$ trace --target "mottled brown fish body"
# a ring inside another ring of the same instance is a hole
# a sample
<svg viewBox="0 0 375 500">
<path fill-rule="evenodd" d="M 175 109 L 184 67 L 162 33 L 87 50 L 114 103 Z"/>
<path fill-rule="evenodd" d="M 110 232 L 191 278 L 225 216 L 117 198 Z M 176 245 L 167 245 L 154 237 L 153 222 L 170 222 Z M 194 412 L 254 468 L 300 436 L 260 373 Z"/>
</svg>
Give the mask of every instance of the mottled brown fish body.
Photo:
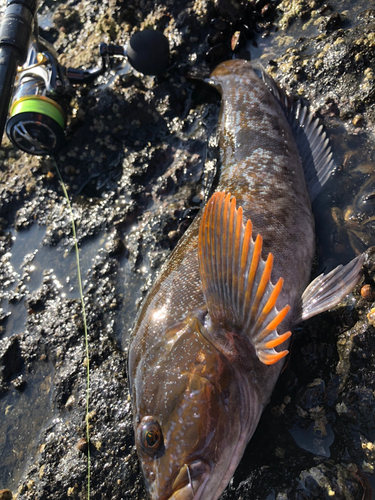
<svg viewBox="0 0 375 500">
<path fill-rule="evenodd" d="M 263 238 L 264 257 L 269 252 L 274 253 L 273 282 L 281 276 L 284 278 L 283 297 L 278 305 L 294 304 L 301 295 L 309 280 L 314 250 L 314 221 L 300 157 L 296 143 L 281 107 L 269 90 L 258 78 L 248 63 L 241 60 L 221 64 L 212 74 L 212 79 L 223 97 L 221 112 L 220 138 L 222 165 L 219 184 L 216 190 L 229 192 L 236 197 L 238 205 L 243 207 L 245 220 L 251 219 L 255 234 L 260 233 Z"/>
<path fill-rule="evenodd" d="M 129 351 L 129 375 L 132 394 L 136 443 L 148 491 L 152 499 L 199 500 L 214 500 L 219 497 L 232 475 L 267 403 L 282 366 L 282 361 L 269 366 L 260 362 L 250 341 L 238 344 L 237 359 L 218 348 L 208 333 L 212 328 L 203 291 L 198 259 L 198 237 L 201 214 L 185 234 L 161 272 L 143 305 L 136 324 Z M 253 234 L 261 233 L 264 239 L 263 259 L 272 251 L 274 258 L 272 277 L 274 284 L 282 275 L 284 285 L 277 302 L 278 310 L 288 304 L 293 308 L 279 328 L 281 333 L 292 327 L 294 315 L 298 314 L 301 295 L 309 280 L 314 249 L 314 224 L 300 160 L 296 145 L 280 105 L 246 62 L 238 60 L 224 63 L 212 74 L 212 81 L 222 94 L 222 108 L 220 125 L 222 163 L 218 190 L 232 193 L 237 198 L 237 206 L 242 206 L 245 220 L 250 218 L 254 226 Z M 229 333 L 234 343 L 241 336 L 241 332 L 235 328 Z"/>
</svg>

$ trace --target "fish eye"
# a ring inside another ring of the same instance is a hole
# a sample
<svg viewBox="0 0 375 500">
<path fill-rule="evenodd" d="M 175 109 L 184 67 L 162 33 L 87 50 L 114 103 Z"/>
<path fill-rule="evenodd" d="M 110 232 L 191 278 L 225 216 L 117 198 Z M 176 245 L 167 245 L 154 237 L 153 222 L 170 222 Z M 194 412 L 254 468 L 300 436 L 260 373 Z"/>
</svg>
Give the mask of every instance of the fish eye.
<svg viewBox="0 0 375 500">
<path fill-rule="evenodd" d="M 162 431 L 160 425 L 157 420 L 153 417 L 144 417 L 138 427 L 138 439 L 143 451 L 150 455 L 154 455 L 161 451 L 163 444 L 163 436 Z"/>
</svg>

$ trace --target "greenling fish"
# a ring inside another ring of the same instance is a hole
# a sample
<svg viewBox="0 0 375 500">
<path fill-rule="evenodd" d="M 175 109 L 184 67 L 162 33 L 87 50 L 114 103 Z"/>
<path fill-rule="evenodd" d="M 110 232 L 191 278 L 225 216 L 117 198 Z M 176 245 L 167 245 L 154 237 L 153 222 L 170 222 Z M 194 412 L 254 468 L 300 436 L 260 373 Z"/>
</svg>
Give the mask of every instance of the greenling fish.
<svg viewBox="0 0 375 500">
<path fill-rule="evenodd" d="M 361 275 L 363 257 L 358 257 L 349 263 L 317 278 L 308 286 L 314 253 L 314 221 L 310 203 L 329 176 L 333 166 L 328 140 L 322 128 L 301 103 L 294 104 L 266 74 L 261 82 L 247 61 L 234 60 L 220 64 L 211 75 L 210 82 L 222 95 L 220 126 L 221 168 L 217 190 L 181 240 L 150 290 L 137 319 L 129 350 L 129 376 L 133 407 L 136 445 L 149 496 L 154 500 L 214 500 L 219 498 L 232 476 L 267 404 L 284 363 L 292 328 L 299 322 L 334 306 L 355 286 Z"/>
</svg>

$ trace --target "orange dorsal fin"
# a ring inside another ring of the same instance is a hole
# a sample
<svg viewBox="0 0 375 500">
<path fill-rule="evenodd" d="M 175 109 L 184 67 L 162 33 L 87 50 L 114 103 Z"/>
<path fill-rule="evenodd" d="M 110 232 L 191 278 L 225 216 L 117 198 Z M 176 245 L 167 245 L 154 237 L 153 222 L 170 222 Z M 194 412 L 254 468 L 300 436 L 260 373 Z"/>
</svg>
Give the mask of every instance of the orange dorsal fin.
<svg viewBox="0 0 375 500">
<path fill-rule="evenodd" d="M 279 335 L 277 329 L 291 308 L 286 304 L 280 311 L 275 307 L 283 285 L 282 277 L 274 286 L 271 282 L 271 275 L 273 264 L 273 254 L 269 254 L 265 262 L 262 258 L 262 238 L 259 234 L 254 241 L 252 237 L 252 223 L 248 220 L 245 227 L 243 220 L 242 207 L 236 208 L 236 199 L 223 192 L 217 192 L 211 197 L 206 206 L 200 224 L 198 251 L 200 272 L 204 294 L 211 322 L 209 334 L 215 345 L 225 350 L 229 343 L 228 336 L 244 336 L 252 343 L 260 360 L 267 365 L 275 363 L 287 354 L 287 350 L 278 351 L 274 349 L 289 339 L 291 331 Z"/>
</svg>

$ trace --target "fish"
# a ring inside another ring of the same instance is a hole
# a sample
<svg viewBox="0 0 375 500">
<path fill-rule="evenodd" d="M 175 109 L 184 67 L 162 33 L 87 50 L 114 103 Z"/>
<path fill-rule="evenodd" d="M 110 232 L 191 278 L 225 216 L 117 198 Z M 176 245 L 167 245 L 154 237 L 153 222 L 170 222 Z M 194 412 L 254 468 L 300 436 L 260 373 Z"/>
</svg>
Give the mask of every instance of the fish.
<svg viewBox="0 0 375 500">
<path fill-rule="evenodd" d="M 128 352 L 128 375 L 133 410 L 135 442 L 148 494 L 152 500 L 217 500 L 230 480 L 256 428 L 285 362 L 293 328 L 298 323 L 338 304 L 357 285 L 362 273 L 363 256 L 358 256 L 350 262 L 316 278 L 309 285 L 315 250 L 314 220 L 311 204 L 334 169 L 330 144 L 322 127 L 301 102 L 295 103 L 263 70 L 263 79 L 259 78 L 249 62 L 242 60 L 232 60 L 219 64 L 208 80 L 221 94 L 221 108 L 219 120 L 221 165 L 216 190 L 177 245 L 147 295 L 137 317 Z"/>
</svg>

